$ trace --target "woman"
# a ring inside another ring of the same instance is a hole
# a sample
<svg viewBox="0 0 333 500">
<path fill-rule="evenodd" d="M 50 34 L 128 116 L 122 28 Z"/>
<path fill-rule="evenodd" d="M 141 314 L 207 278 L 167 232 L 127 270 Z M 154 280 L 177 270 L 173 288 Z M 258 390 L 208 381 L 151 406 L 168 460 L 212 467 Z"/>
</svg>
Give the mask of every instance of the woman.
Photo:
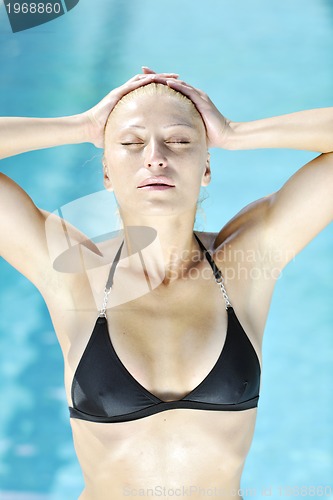
<svg viewBox="0 0 333 500">
<path fill-rule="evenodd" d="M 26 151 L 70 143 L 90 142 L 104 149 L 104 185 L 115 193 L 124 230 L 114 239 L 94 244 L 76 229 L 37 207 L 22 189 L 6 176 L 1 175 L 1 255 L 37 286 L 46 302 L 64 355 L 65 365 L 65 382 L 75 446 L 85 479 L 85 488 L 80 498 L 84 500 L 120 499 L 127 496 L 150 496 L 203 498 L 214 493 L 228 500 L 239 496 L 241 474 L 253 435 L 259 391 L 262 337 L 274 286 L 281 270 L 312 238 L 332 220 L 333 150 L 333 109 L 317 109 L 245 123 L 236 123 L 226 119 L 204 93 L 179 80 L 176 74 L 157 74 L 145 67 L 142 73 L 112 92 L 95 107 L 80 115 L 55 119 L 2 118 L 0 151 L 3 158 Z M 280 148 L 306 149 L 323 153 L 299 170 L 280 190 L 247 206 L 217 233 L 194 233 L 193 228 L 200 186 L 210 183 L 209 146 L 227 149 Z M 69 261 L 74 266 L 78 254 L 84 268 L 64 274 L 51 256 L 68 249 L 79 248 L 79 254 L 68 253 Z M 245 258 L 250 250 L 255 259 Z"/>
</svg>

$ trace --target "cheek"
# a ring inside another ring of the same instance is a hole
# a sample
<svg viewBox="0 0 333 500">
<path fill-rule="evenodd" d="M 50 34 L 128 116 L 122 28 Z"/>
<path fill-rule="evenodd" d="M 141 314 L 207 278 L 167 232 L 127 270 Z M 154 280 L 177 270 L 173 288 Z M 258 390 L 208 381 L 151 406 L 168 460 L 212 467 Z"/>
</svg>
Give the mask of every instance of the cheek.
<svg viewBox="0 0 333 500">
<path fill-rule="evenodd" d="M 129 168 L 137 166 L 137 164 L 140 159 L 142 154 L 142 150 L 133 148 L 132 149 L 124 147 L 120 147 L 118 143 L 113 145 L 111 143 L 105 150 L 105 157 L 108 163 L 113 165 L 117 167 L 125 168 Z"/>
<path fill-rule="evenodd" d="M 105 161 L 110 175 L 112 179 L 116 179 L 124 170 L 129 168 L 131 164 L 126 160 L 126 154 L 124 154 L 124 151 L 119 150 L 116 144 L 113 148 L 110 144 L 105 150 L 104 157 L 105 155 Z"/>
<path fill-rule="evenodd" d="M 113 155 L 109 160 L 108 166 L 109 178 L 112 184 L 115 195 L 122 196 L 128 196 L 128 193 L 132 190 L 135 183 L 136 173 L 138 169 L 135 166 L 132 161 L 128 161 L 123 155 L 117 155 L 117 158 Z"/>
<path fill-rule="evenodd" d="M 207 158 L 207 153 L 206 151 L 203 153 L 201 148 L 194 152 L 194 153 L 191 159 L 196 173 L 197 173 L 197 177 L 201 179 L 204 174 L 206 170 Z"/>
</svg>

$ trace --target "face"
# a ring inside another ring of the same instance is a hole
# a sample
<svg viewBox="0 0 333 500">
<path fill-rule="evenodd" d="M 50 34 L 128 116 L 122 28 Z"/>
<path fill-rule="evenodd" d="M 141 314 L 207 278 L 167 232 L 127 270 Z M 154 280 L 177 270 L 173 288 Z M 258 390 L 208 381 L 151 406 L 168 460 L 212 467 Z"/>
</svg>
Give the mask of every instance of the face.
<svg viewBox="0 0 333 500">
<path fill-rule="evenodd" d="M 210 180 L 209 155 L 207 149 L 206 132 L 202 120 L 189 103 L 171 95 L 147 95 L 143 94 L 119 105 L 111 115 L 106 129 L 105 142 L 105 167 L 104 182 L 106 189 L 114 191 L 122 217 L 127 213 L 147 215 L 174 215 L 187 211 L 195 213 L 200 186 L 206 186 Z"/>
</svg>

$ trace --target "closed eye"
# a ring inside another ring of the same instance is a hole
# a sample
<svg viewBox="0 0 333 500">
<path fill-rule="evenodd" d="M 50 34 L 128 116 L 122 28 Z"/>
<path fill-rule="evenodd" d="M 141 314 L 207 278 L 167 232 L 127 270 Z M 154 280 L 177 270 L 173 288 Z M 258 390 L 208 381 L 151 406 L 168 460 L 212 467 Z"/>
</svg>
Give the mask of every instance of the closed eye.
<svg viewBox="0 0 333 500">
<path fill-rule="evenodd" d="M 190 144 L 190 141 L 184 141 L 179 140 L 175 141 L 166 141 L 167 144 Z"/>
<path fill-rule="evenodd" d="M 126 146 L 133 145 L 141 145 L 144 143 L 138 142 L 123 142 L 120 144 Z"/>
<path fill-rule="evenodd" d="M 143 145 L 143 143 L 139 142 L 122 142 L 121 145 L 126 146 L 136 146 Z M 188 141 L 166 141 L 166 144 L 190 144 L 190 142 Z"/>
</svg>

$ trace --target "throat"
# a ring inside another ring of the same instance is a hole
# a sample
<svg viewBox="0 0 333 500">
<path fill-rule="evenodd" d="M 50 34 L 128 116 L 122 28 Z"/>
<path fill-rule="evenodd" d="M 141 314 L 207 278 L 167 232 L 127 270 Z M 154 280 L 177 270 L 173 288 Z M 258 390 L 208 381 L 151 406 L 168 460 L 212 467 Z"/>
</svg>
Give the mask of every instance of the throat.
<svg viewBox="0 0 333 500">
<path fill-rule="evenodd" d="M 193 256 L 189 256 L 186 260 L 176 260 L 170 261 L 167 265 L 165 269 L 165 276 L 161 284 L 165 287 L 168 287 L 174 283 L 190 279 L 194 279 L 195 277 L 199 277 L 200 273 L 199 267 L 202 260 L 202 257 L 195 252 L 194 252 Z"/>
</svg>

